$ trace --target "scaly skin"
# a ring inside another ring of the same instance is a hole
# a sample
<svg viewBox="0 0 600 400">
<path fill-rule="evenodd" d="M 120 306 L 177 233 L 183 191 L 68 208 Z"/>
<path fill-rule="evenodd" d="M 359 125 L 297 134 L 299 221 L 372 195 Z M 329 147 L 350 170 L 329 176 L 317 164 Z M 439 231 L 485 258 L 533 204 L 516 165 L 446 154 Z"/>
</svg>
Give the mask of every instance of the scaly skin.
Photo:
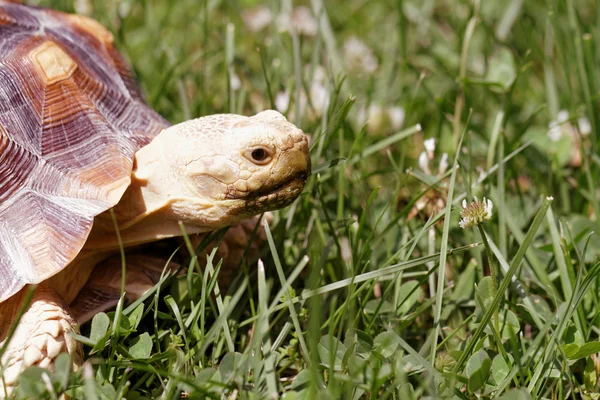
<svg viewBox="0 0 600 400">
<path fill-rule="evenodd" d="M 259 216 L 242 221 L 240 224 L 230 227 L 220 243 L 211 242 L 199 255 L 198 260 L 203 269 L 206 264 L 206 257 L 218 243 L 214 261 L 215 265 L 221 258 L 223 261 L 218 278 L 219 285 L 226 288 L 239 273 L 238 268 L 244 255 L 248 263 L 256 261 L 259 255 L 259 250 L 266 239 L 265 232 L 262 224 L 257 228 L 255 236 L 252 237 L 256 225 L 259 221 Z M 71 315 L 80 324 L 87 322 L 97 313 L 105 310 L 116 305 L 121 295 L 122 257 L 118 254 L 109 257 L 95 266 L 84 287 L 73 301 L 69 303 Z M 163 273 L 171 273 L 179 269 L 180 265 L 172 260 L 167 268 L 167 256 L 148 255 L 135 251 L 126 255 L 126 302 L 132 302 L 138 299 L 154 286 L 160 279 Z M 190 240 L 194 249 L 205 239 L 204 234 L 190 236 Z M 268 221 L 272 221 L 272 213 L 265 213 L 264 218 Z"/>
<path fill-rule="evenodd" d="M 122 244 L 129 246 L 181 235 L 180 221 L 184 224 L 188 234 L 207 232 L 234 224 L 263 212 L 287 206 L 299 195 L 310 172 L 310 161 L 307 136 L 276 111 L 268 110 L 251 117 L 227 114 L 213 115 L 182 123 L 166 129 L 149 144 L 136 153 L 131 184 L 113 211 L 121 232 Z M 97 217 L 92 231 L 83 250 L 94 251 L 119 248 L 114 229 L 113 215 L 107 212 Z M 254 151 L 259 151 L 266 157 L 262 160 L 253 160 Z"/>
<path fill-rule="evenodd" d="M 109 257 L 121 245 L 132 246 L 182 234 L 181 223 L 188 234 L 207 232 L 234 224 L 261 213 L 289 205 L 300 193 L 311 170 L 307 136 L 276 111 L 266 111 L 251 117 L 232 115 L 214 115 L 186 122 L 167 128 L 150 143 L 136 153 L 130 185 L 112 213 L 107 212 L 96 217 L 92 231 L 78 257 L 58 275 L 39 286 L 32 303 L 23 317 L 2 361 L 7 367 L 4 376 L 8 390 L 14 384 L 20 372 L 30 365 L 52 366 L 55 356 L 65 351 L 72 355 L 77 363 L 81 360 L 76 343 L 67 333 L 75 330 L 75 320 L 62 298 L 75 299 L 74 308 L 81 319 L 89 318 L 93 311 L 100 311 L 93 295 L 87 298 L 96 309 L 92 310 L 77 303 L 77 293 L 82 299 L 93 290 L 108 297 L 103 306 L 110 305 L 111 297 L 120 286 L 120 279 L 112 279 L 120 274 L 120 262 L 106 265 L 95 275 L 94 266 Z M 127 279 L 127 291 L 138 297 L 154 285 L 155 279 L 144 279 L 150 275 L 134 257 Z M 230 264 L 237 266 L 254 224 L 232 229 L 227 239 Z M 0 304 L 0 329 L 6 333 L 13 321 L 22 297 L 22 291 Z M 121 243 L 115 237 L 113 214 L 119 227 Z"/>
<path fill-rule="evenodd" d="M 259 216 L 245 220 L 238 224 L 230 227 L 222 239 L 221 243 L 209 243 L 207 247 L 199 254 L 199 260 L 203 268 L 206 263 L 206 256 L 211 253 L 214 247 L 218 245 L 213 261 L 214 267 L 219 260 L 223 260 L 218 277 L 218 282 L 221 287 L 227 287 L 240 272 L 238 269 L 242 262 L 242 257 L 245 256 L 244 260 L 248 266 L 259 258 L 259 252 L 263 244 L 267 241 L 263 221 L 265 220 L 271 223 L 273 219 L 272 213 L 267 212 L 259 222 Z M 204 239 L 206 235 L 200 234 L 189 237 L 194 249 L 198 247 Z M 258 227 L 255 226 L 259 223 Z"/>
<path fill-rule="evenodd" d="M 0 398 L 4 397 L 4 389 L 1 385 L 5 384 L 7 392 L 15 385 L 21 372 L 30 366 L 49 367 L 60 353 L 66 352 L 72 355 L 75 366 L 79 366 L 82 362 L 80 345 L 68 333 L 77 331 L 76 324 L 60 296 L 52 289 L 42 283 L 36 289 L 28 308 L 22 316 L 18 326 L 1 361 L 4 369 L 3 375 L 4 383 L 0 383 Z M 19 311 L 28 289 L 26 287 L 7 301 L 0 304 L 0 347 L 4 346 L 11 326 Z"/>
</svg>

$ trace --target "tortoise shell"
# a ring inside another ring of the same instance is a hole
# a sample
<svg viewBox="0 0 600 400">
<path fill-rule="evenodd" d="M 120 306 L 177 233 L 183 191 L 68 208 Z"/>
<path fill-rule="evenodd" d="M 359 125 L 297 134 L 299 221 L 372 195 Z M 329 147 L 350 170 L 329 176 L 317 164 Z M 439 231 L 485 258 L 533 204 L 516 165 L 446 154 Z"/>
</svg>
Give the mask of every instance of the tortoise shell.
<svg viewBox="0 0 600 400">
<path fill-rule="evenodd" d="M 117 203 L 129 184 L 134 153 L 167 126 L 167 122 L 144 103 L 139 90 L 124 60 L 115 49 L 111 33 L 97 22 L 88 18 L 45 9 L 30 7 L 0 0 L 0 302 L 6 300 L 27 284 L 38 283 L 54 275 L 72 261 L 82 248 L 91 229 L 94 217 Z"/>
</svg>

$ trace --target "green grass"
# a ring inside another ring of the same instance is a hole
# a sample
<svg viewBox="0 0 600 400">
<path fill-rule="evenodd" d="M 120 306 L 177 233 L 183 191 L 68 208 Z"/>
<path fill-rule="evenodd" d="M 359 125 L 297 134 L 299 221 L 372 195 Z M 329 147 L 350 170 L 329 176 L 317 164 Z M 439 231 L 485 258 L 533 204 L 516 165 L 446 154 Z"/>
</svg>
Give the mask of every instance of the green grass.
<svg viewBox="0 0 600 400">
<path fill-rule="evenodd" d="M 91 1 L 93 16 L 114 31 L 118 45 L 133 66 L 150 104 L 173 123 L 214 112 L 256 113 L 277 103 L 280 92 L 289 91 L 288 117 L 312 137 L 311 151 L 314 171 L 301 197 L 289 208 L 275 213 L 261 257 L 264 267 L 253 261 L 241 266 L 238 278 L 228 287 L 217 286 L 218 259 L 210 259 L 202 275 L 193 256 L 187 263 L 193 268 L 181 278 L 166 276 L 142 301 L 120 307 L 123 312 L 100 314 L 81 332 L 89 362 L 77 373 L 68 373 L 69 360 L 61 357 L 51 378 L 52 394 L 35 368 L 22 375 L 19 398 L 55 398 L 66 389 L 76 398 L 100 399 L 253 398 L 409 399 L 427 396 L 461 398 L 599 398 L 600 296 L 600 218 L 599 170 L 600 6 L 592 0 L 422 1 L 313 0 L 305 3 L 321 20 L 314 37 L 279 29 L 275 20 L 260 33 L 249 32 L 239 14 L 259 3 L 254 1 Z M 460 203 L 475 196 L 493 199 L 493 218 L 482 225 L 499 279 L 494 286 L 481 230 L 459 228 Z M 372 50 L 378 65 L 355 66 L 371 58 L 363 49 L 353 64 L 343 45 L 354 35 Z M 417 161 L 427 138 L 436 138 L 437 148 L 426 172 Z M 275 16 L 292 7 L 291 1 L 264 2 Z M 44 6 L 73 11 L 73 1 L 37 1 Z M 406 114 L 401 127 L 386 111 L 400 106 Z M 437 174 L 442 154 L 448 152 L 448 169 Z M 306 98 L 315 84 L 326 95 Z M 581 116 L 589 120 L 589 134 L 581 123 Z"/>
</svg>

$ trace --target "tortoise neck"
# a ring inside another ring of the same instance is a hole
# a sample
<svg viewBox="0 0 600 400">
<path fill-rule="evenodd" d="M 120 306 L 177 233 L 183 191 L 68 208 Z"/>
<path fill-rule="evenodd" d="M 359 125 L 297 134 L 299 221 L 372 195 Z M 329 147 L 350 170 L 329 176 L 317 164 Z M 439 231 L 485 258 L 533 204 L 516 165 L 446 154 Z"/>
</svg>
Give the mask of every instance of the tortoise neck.
<svg viewBox="0 0 600 400">
<path fill-rule="evenodd" d="M 168 195 L 164 194 L 165 181 L 172 182 L 176 185 L 177 178 L 169 168 L 161 168 L 160 160 L 156 160 L 154 151 L 144 151 L 150 144 L 136 153 L 130 184 L 118 203 L 111 209 L 97 216 L 94 220 L 94 224 L 85 246 L 85 250 L 105 250 L 118 249 L 121 245 L 127 247 L 167 238 L 183 235 L 179 221 L 170 214 L 170 206 L 173 201 Z M 204 232 L 212 229 L 186 225 L 185 232 L 189 234 Z M 115 230 L 115 221 L 120 234 L 120 242 Z"/>
<path fill-rule="evenodd" d="M 108 250 L 120 247 L 115 230 L 115 218 L 121 235 L 121 244 L 125 246 L 135 245 L 166 238 L 182 235 L 181 220 L 185 225 L 185 231 L 190 234 L 211 231 L 239 221 L 245 216 L 246 201 L 242 199 L 227 199 L 225 194 L 229 185 L 214 176 L 221 170 L 228 172 L 229 163 L 218 168 L 219 163 L 194 141 L 185 136 L 187 124 L 183 123 L 164 130 L 148 144 L 136 152 L 133 165 L 130 184 L 118 203 L 112 209 L 97 216 L 90 236 L 86 242 L 85 248 L 92 250 Z M 215 162 L 197 163 L 204 158 Z"/>
</svg>

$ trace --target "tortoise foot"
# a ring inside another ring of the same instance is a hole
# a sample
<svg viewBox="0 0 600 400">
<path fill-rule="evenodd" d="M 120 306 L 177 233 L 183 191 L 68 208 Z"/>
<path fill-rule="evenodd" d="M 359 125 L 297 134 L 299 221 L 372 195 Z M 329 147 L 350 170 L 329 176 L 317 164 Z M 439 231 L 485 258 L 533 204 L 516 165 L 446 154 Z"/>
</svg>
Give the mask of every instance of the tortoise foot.
<svg viewBox="0 0 600 400">
<path fill-rule="evenodd" d="M 53 290 L 44 285 L 40 285 L 36 290 L 28 308 L 22 316 L 18 326 L 8 345 L 5 353 L 2 357 L 2 364 L 5 368 L 3 376 L 7 393 L 18 383 L 19 375 L 28 367 L 35 366 L 52 369 L 55 358 L 63 352 L 69 353 L 73 358 L 75 366 L 80 365 L 82 360 L 79 345 L 70 334 L 77 331 L 76 324 L 59 295 Z M 10 319 L 0 321 L 0 327 L 2 331 L 0 347 L 6 343 L 9 328 L 13 325 L 19 311 L 27 289 L 23 289 L 18 295 L 1 304 L 0 314 L 11 315 Z M 0 387 L 0 399 L 4 394 L 4 389 Z"/>
</svg>

